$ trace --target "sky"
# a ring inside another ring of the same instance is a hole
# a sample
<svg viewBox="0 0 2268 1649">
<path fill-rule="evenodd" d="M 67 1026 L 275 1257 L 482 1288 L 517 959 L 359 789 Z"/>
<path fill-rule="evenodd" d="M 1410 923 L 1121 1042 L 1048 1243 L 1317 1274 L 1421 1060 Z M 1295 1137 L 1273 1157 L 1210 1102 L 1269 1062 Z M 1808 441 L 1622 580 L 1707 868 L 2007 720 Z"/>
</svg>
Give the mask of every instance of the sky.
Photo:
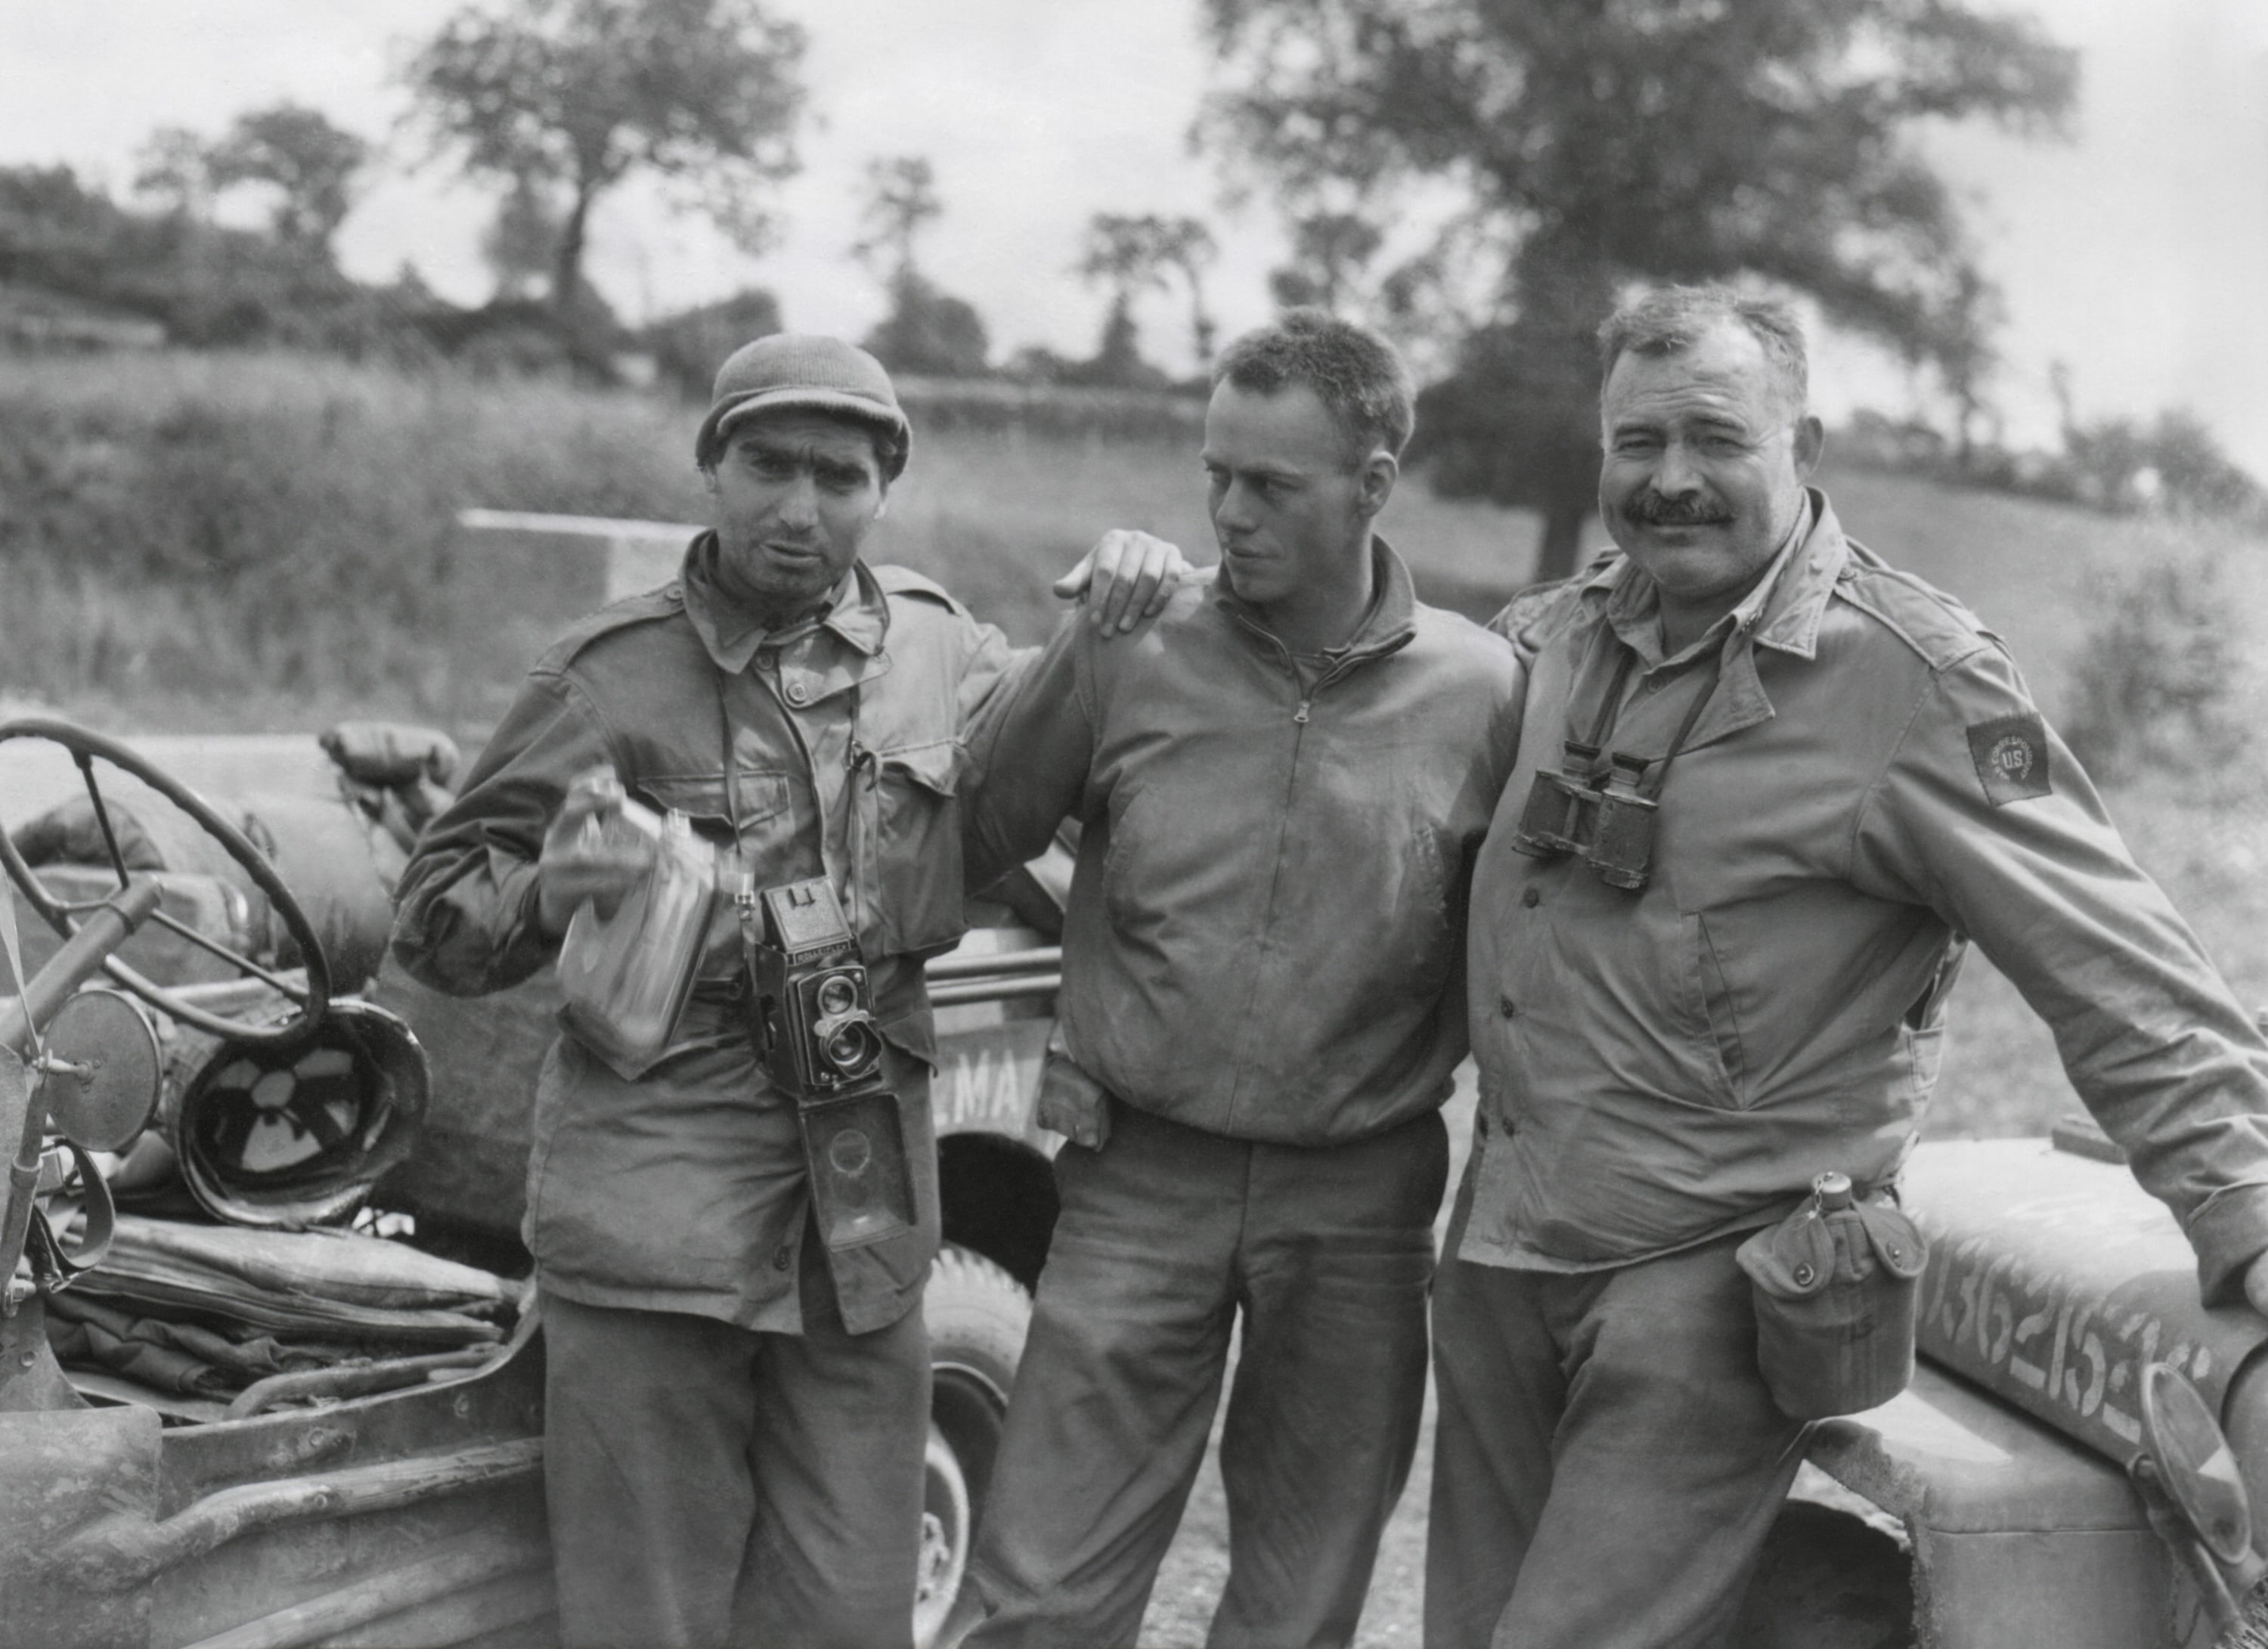
<svg viewBox="0 0 2268 1649">
<path fill-rule="evenodd" d="M 922 247 L 930 276 L 984 314 L 998 355 L 1035 342 L 1075 355 L 1093 350 L 1104 298 L 1071 274 L 1082 225 L 1098 210 L 1204 216 L 1224 244 L 1208 294 L 1226 336 L 1266 317 L 1265 272 L 1282 258 L 1283 237 L 1264 198 L 1230 207 L 1216 166 L 1185 142 L 1209 72 L 1192 0 L 772 0 L 807 29 L 812 118 L 799 140 L 804 168 L 778 196 L 784 232 L 776 251 L 753 260 L 635 186 L 603 202 L 593 223 L 589 273 L 619 311 L 635 320 L 759 283 L 777 292 L 791 327 L 859 335 L 879 318 L 885 300 L 873 278 L 848 261 L 865 164 L 875 156 L 924 154 L 933 163 L 946 211 Z M 1993 388 L 2018 445 L 2053 439 L 2052 364 L 2067 364 L 2082 416 L 2191 409 L 2257 476 L 2268 469 L 2268 0 L 2034 0 L 2029 10 L 2081 55 L 2082 94 L 2071 143 L 2027 143 L 1982 127 L 1932 129 L 1922 139 L 1967 203 L 1985 266 L 2006 295 L 2005 369 Z M 408 263 L 448 297 L 476 303 L 490 287 L 476 247 L 493 198 L 454 182 L 401 126 L 401 61 L 460 0 L 0 0 L 0 165 L 63 163 L 123 194 L 138 145 L 159 124 L 217 134 L 237 114 L 290 98 L 387 146 L 387 165 L 342 228 L 339 252 L 351 274 L 385 279 Z M 1862 403 L 1900 411 L 1913 392 L 1903 372 L 1871 345 L 1829 335 L 1815 348 L 1815 393 L 1830 418 Z M 1176 367 L 1189 363 L 1185 306 L 1161 297 L 1142 309 L 1145 350 Z"/>
</svg>

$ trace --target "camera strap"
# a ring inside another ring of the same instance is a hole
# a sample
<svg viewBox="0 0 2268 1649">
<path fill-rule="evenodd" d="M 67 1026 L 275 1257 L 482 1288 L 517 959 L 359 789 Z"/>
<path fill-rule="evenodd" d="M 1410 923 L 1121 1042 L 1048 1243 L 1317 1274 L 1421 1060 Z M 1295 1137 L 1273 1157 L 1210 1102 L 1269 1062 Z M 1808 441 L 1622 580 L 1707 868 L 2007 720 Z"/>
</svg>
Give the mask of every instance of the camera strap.
<svg viewBox="0 0 2268 1649">
<path fill-rule="evenodd" d="M 755 1003 L 756 979 L 754 963 L 754 946 L 760 941 L 753 874 L 743 856 L 739 798 L 737 752 L 725 676 L 720 670 L 714 676 L 720 734 L 723 799 L 731 836 L 732 876 L 731 889 L 740 930 L 742 983 L 749 1003 Z"/>
<path fill-rule="evenodd" d="M 861 780 L 879 787 L 880 760 L 860 742 L 862 684 L 855 682 L 850 687 L 849 719 L 845 760 L 844 803 L 849 811 L 847 836 L 851 863 L 847 892 L 847 917 L 854 935 L 863 930 L 863 880 L 870 846 L 865 824 L 865 813 L 857 788 Z"/>
</svg>

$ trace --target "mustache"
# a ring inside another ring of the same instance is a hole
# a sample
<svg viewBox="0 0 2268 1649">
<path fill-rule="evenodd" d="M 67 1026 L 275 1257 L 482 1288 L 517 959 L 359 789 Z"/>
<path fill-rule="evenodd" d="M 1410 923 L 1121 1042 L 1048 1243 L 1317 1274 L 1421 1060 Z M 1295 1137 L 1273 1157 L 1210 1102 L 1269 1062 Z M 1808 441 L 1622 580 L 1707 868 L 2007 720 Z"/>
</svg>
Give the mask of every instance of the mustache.
<svg viewBox="0 0 2268 1649">
<path fill-rule="evenodd" d="M 1672 498 L 1650 491 L 1640 495 L 1625 506 L 1624 513 L 1631 519 L 1646 524 L 1662 526 L 1687 526 L 1726 523 L 1732 519 L 1731 513 L 1716 504 L 1698 496 Z"/>
</svg>

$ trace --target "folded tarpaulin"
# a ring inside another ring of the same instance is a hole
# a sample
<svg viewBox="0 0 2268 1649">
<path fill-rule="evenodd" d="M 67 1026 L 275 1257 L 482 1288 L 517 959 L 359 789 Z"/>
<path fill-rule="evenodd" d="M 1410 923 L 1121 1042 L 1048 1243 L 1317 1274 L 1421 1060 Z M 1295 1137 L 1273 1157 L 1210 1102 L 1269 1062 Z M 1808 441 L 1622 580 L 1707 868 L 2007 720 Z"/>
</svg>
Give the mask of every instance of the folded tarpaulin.
<svg viewBox="0 0 2268 1649">
<path fill-rule="evenodd" d="M 306 1336 L 367 1346 L 454 1347 L 502 1339 L 497 1325 L 459 1313 L 438 1311 L 392 1311 L 303 1296 L 275 1295 L 237 1279 L 210 1276 L 123 1274 L 107 1264 L 76 1279 L 75 1291 L 100 1299 L 124 1302 L 157 1314 L 194 1314 L 288 1336 Z"/>
<path fill-rule="evenodd" d="M 424 1253 L 399 1241 L 338 1230 L 293 1232 L 158 1218 L 121 1213 L 106 1270 L 170 1275 L 178 1266 L 223 1276 L 271 1291 L 372 1307 L 466 1311 L 479 1315 L 491 1315 L 516 1300 L 516 1289 L 492 1273 Z"/>
<path fill-rule="evenodd" d="M 368 1345 L 444 1347 L 498 1340 L 502 1332 L 493 1321 L 513 1299 L 509 1285 L 490 1273 L 429 1255 L 400 1243 L 350 1233 L 288 1233 L 121 1215 L 113 1247 L 102 1264 L 77 1279 L 76 1292 L 102 1300 L 131 1304 L 143 1314 L 175 1318 L 186 1314 L 288 1336 Z"/>
<path fill-rule="evenodd" d="M 77 1328 L 90 1329 L 112 1340 L 161 1348 L 190 1358 L 221 1375 L 228 1390 L 270 1375 L 328 1367 L 352 1355 L 346 1347 L 282 1343 L 271 1336 L 241 1326 L 230 1334 L 193 1322 L 140 1315 L 124 1307 L 86 1298 L 73 1289 L 49 1295 L 47 1303 L 48 1327 L 63 1360 L 63 1329 Z M 105 1355 L 95 1359 L 122 1373 L 136 1373 L 112 1358 Z M 203 1385 L 173 1388 L 207 1392 Z"/>
<path fill-rule="evenodd" d="M 69 1368 L 93 1368 L 109 1371 L 156 1390 L 223 1401 L 246 1383 L 178 1350 L 132 1338 L 117 1337 L 100 1324 L 50 1319 L 47 1325 L 48 1341 L 57 1362 Z"/>
</svg>

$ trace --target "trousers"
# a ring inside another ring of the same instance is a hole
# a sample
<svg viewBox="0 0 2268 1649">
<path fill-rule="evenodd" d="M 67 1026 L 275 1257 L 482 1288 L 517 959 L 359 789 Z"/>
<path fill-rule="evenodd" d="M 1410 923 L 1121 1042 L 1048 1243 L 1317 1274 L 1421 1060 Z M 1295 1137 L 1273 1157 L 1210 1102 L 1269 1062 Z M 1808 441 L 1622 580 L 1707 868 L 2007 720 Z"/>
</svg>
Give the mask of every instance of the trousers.
<svg viewBox="0 0 2268 1649">
<path fill-rule="evenodd" d="M 1352 1638 L 1383 1528 L 1411 1464 L 1424 1393 L 1425 1295 L 1433 1263 L 1431 1224 L 1446 1180 L 1446 1130 L 1433 1114 L 1353 1144 L 1306 1148 L 1238 1140 L 1170 1123 L 1114 1101 L 1110 1136 L 1099 1152 L 1066 1145 L 1056 1160 L 1061 1208 L 969 1571 L 990 1614 L 968 1641 L 972 1649 L 1105 1649 L 1134 1644 L 1153 1583 L 1204 1455 L 1240 1314 L 1242 1336 L 1219 1454 L 1229 1514 L 1229 1575 L 1207 1639 L 1214 1646 L 1339 1645 Z"/>
<path fill-rule="evenodd" d="M 918 1308 L 877 1331 L 854 1336 L 843 1328 L 820 1241 L 806 1233 L 801 1276 L 804 1334 L 757 1333 L 691 1314 L 593 1307 L 546 1293 L 541 1301 L 546 1346 L 545 1485 L 556 1568 L 562 1640 L 567 1649 L 710 1649 L 728 1645 L 800 1649 L 909 1649 L 921 1530 L 931 1377 L 926 1332 Z"/>
<path fill-rule="evenodd" d="M 1758 1373 L 1749 1284 L 1733 1259 L 1743 1233 L 1682 1253 L 1603 1271 L 1564 1276 L 1448 1261 L 1442 1265 L 1433 1295 L 1437 1432 L 1428 1533 L 1425 1649 L 1717 1649 L 1726 1644 L 1763 1544 L 1800 1462 L 1806 1428 L 1777 1410 Z"/>
</svg>

